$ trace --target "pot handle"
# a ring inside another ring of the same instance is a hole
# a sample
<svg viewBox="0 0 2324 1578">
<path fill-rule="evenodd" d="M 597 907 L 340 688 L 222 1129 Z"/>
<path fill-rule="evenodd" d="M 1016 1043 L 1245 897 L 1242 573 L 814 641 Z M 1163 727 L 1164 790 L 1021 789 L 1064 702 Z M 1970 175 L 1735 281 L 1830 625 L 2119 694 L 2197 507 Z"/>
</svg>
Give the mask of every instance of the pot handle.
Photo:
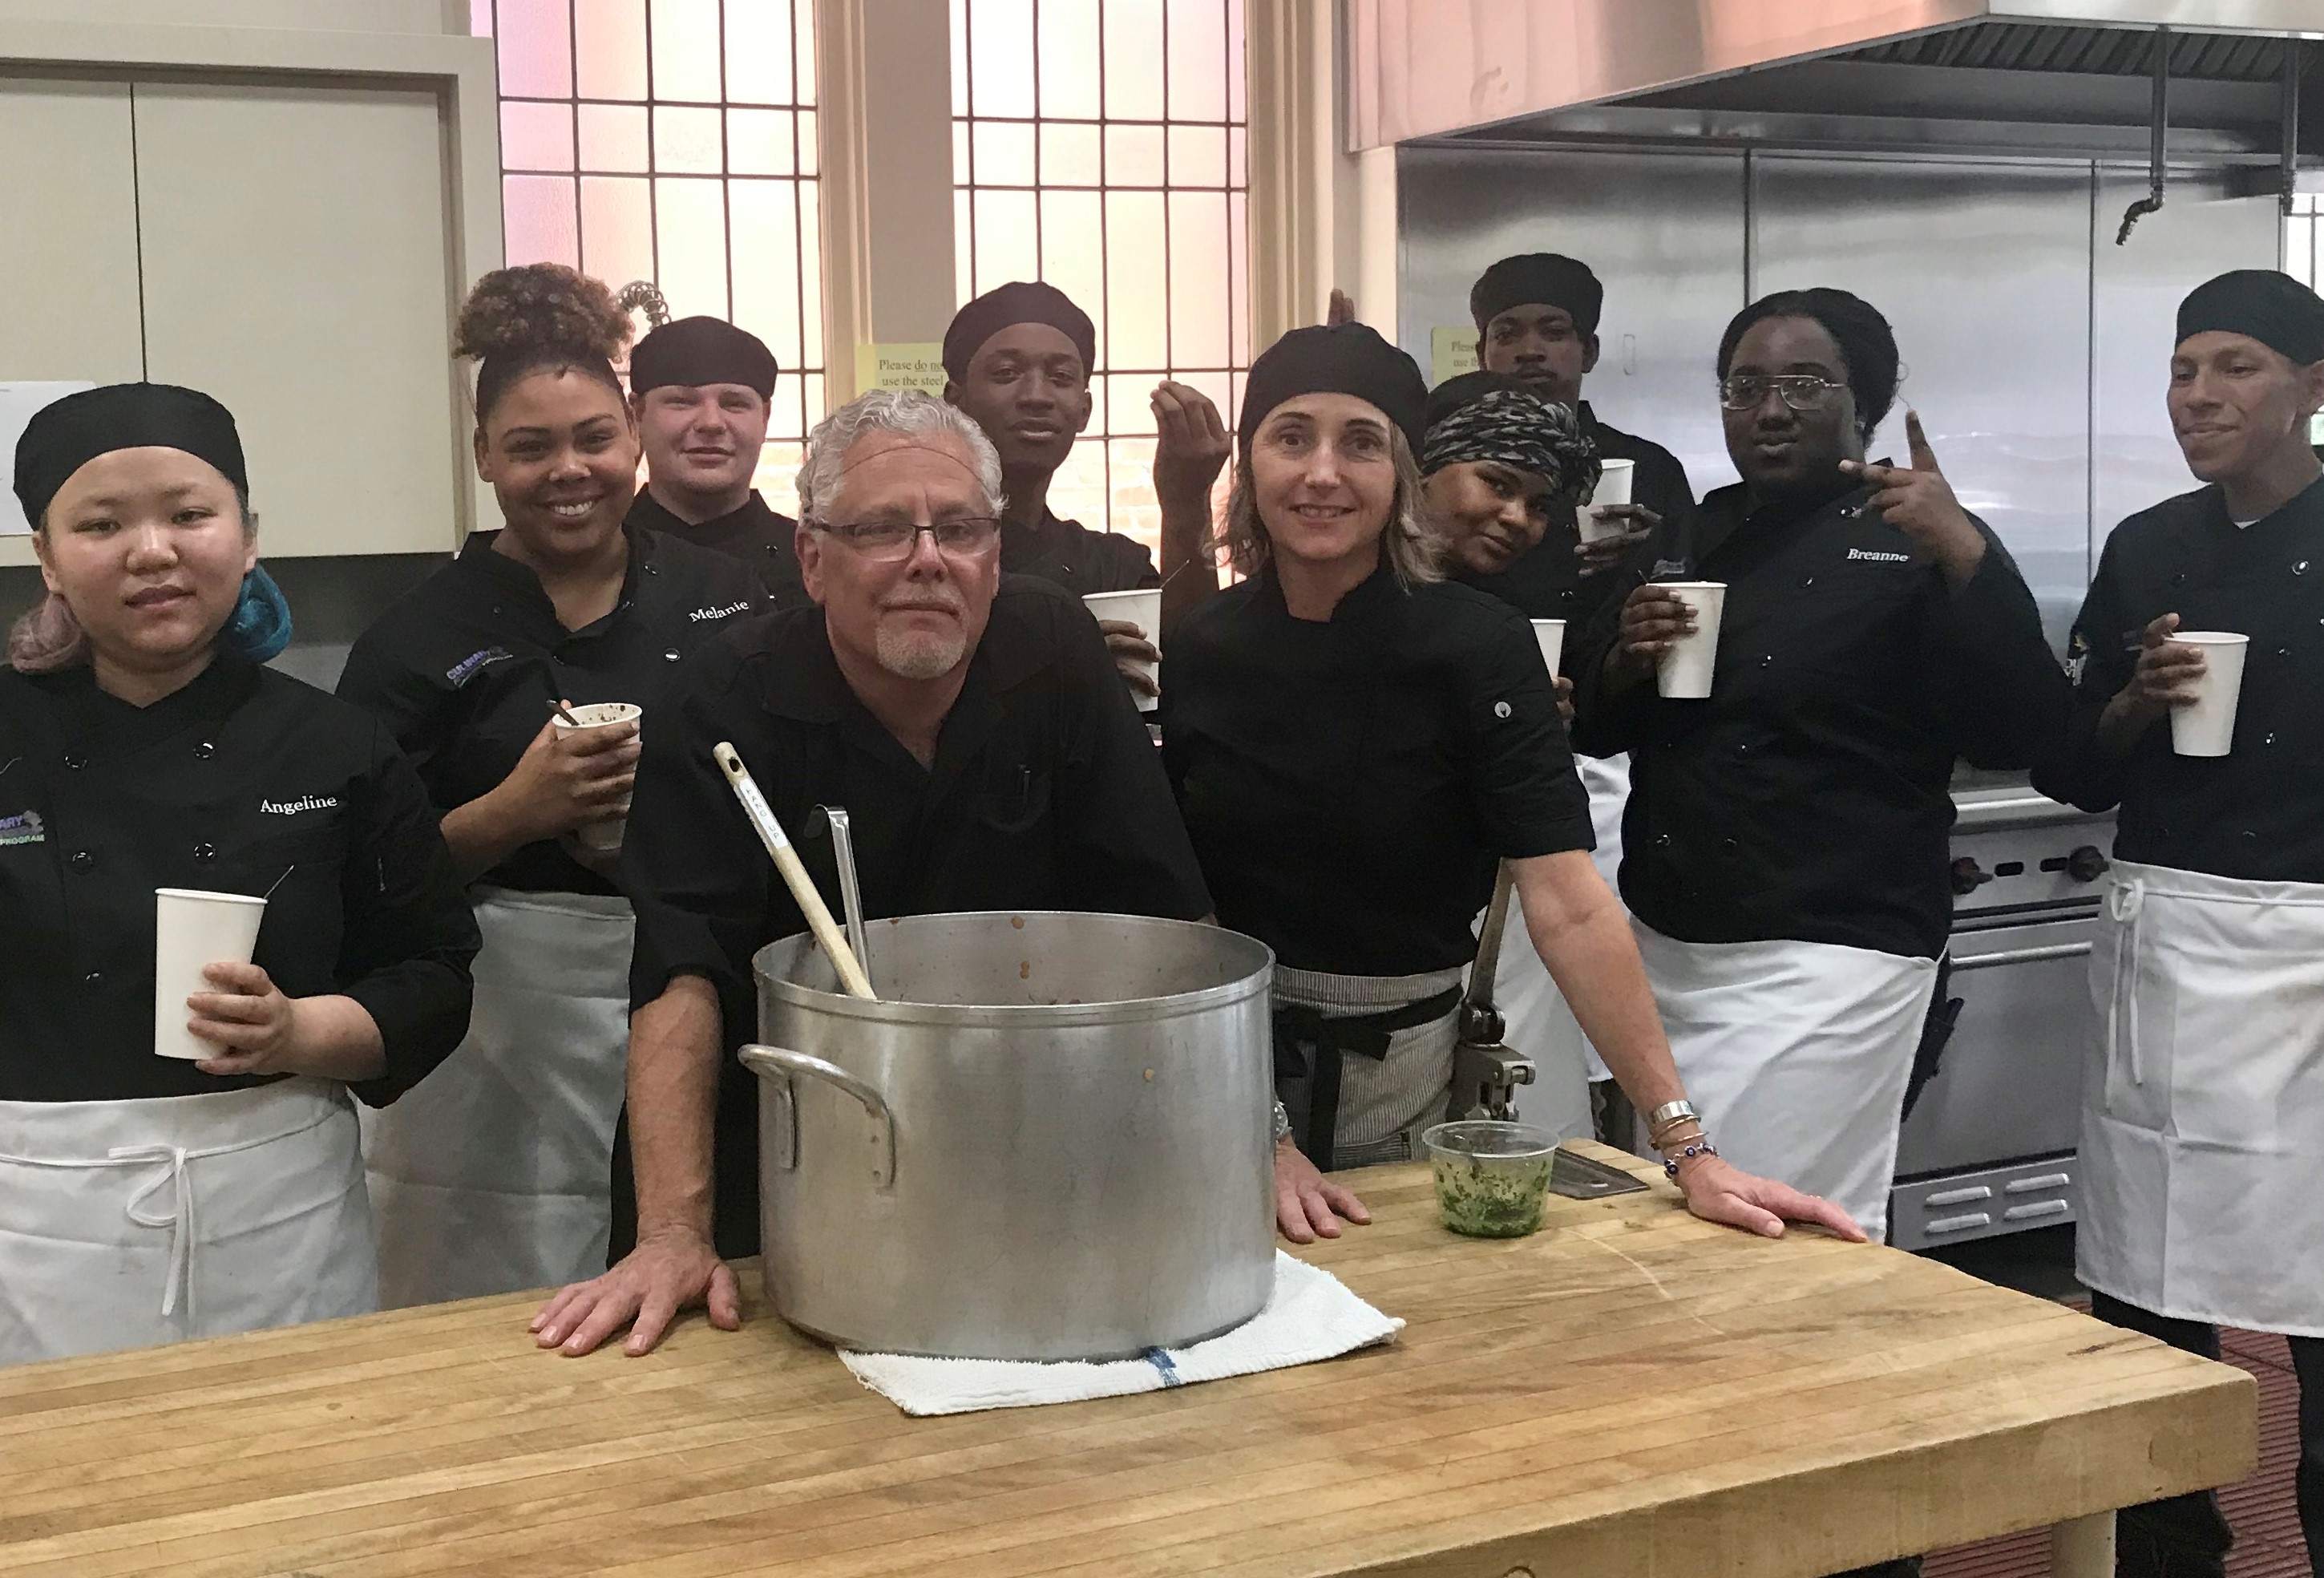
<svg viewBox="0 0 2324 1578">
<path fill-rule="evenodd" d="M 893 1116 L 881 1094 L 873 1086 L 829 1061 L 788 1049 L 761 1045 L 749 1045 L 741 1048 L 737 1056 L 745 1067 L 760 1076 L 780 1080 L 787 1088 L 791 1075 L 814 1078 L 836 1087 L 862 1106 L 870 1121 L 873 1185 L 882 1191 L 892 1189 L 896 1169 Z M 796 1138 L 790 1157 L 778 1161 L 788 1170 L 797 1166 Z M 797 1119 L 793 1105 L 794 1134 Z"/>
</svg>

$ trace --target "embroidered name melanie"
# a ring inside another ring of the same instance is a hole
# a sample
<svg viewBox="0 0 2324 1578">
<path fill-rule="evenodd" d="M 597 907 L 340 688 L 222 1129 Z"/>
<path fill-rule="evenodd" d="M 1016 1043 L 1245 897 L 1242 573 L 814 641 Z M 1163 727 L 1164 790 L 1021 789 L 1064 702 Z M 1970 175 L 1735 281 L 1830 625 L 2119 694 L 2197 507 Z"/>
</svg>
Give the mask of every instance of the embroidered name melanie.
<svg viewBox="0 0 2324 1578">
<path fill-rule="evenodd" d="M 1910 564 L 1913 557 L 1908 553 L 1849 548 L 1845 557 L 1849 560 L 1862 560 L 1886 563 Z"/>
<path fill-rule="evenodd" d="M 749 611 L 750 604 L 745 601 L 729 605 L 692 610 L 688 617 L 694 622 L 711 622 L 725 618 L 736 614 Z"/>
<path fill-rule="evenodd" d="M 263 814 L 290 816 L 309 811 L 337 807 L 339 801 L 336 797 L 318 797 L 310 796 L 285 802 L 276 802 L 262 798 L 260 809 Z"/>
<path fill-rule="evenodd" d="M 13 817 L 0 817 L 0 847 L 39 843 L 45 841 L 45 826 L 39 813 L 29 810 Z"/>
</svg>

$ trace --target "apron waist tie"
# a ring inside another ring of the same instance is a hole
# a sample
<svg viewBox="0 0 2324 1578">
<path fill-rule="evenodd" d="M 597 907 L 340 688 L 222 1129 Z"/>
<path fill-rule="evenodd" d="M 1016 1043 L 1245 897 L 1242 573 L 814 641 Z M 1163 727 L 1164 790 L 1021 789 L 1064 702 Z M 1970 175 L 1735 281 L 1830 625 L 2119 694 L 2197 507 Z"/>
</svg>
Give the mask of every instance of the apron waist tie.
<svg viewBox="0 0 2324 1578">
<path fill-rule="evenodd" d="M 240 1152 L 286 1140 L 327 1121 L 335 1113 L 327 1111 L 312 1121 L 292 1130 L 218 1146 L 198 1148 L 157 1143 L 111 1148 L 104 1158 L 52 1158 L 0 1154 L 0 1163 L 69 1171 L 159 1165 L 167 1167 L 131 1195 L 124 1207 L 125 1215 L 137 1225 L 171 1232 L 170 1254 L 160 1312 L 164 1318 L 175 1314 L 182 1287 L 188 1324 L 197 1324 L 195 1261 L 198 1236 L 196 1195 L 189 1162 Z M 172 1194 L 167 1215 L 147 1215 L 141 1208 L 166 1186 Z"/>
<path fill-rule="evenodd" d="M 2107 1037 L 2109 1065 L 2118 1049 L 2126 1056 L 2131 1084 L 2138 1087 L 2144 1084 L 2138 1037 L 2137 958 L 2141 937 L 2139 922 L 2146 890 L 2141 878 L 2118 881 L 2107 894 L 2107 913 L 2122 930 L 2116 941 L 2108 1009 Z"/>
<path fill-rule="evenodd" d="M 1463 989 L 1456 985 L 1416 1002 L 1379 1012 L 1333 1016 L 1310 1006 L 1277 1002 L 1272 1015 L 1275 1072 L 1278 1079 L 1311 1078 L 1308 1124 L 1301 1149 L 1321 1171 L 1333 1170 L 1342 1057 L 1351 1054 L 1385 1061 L 1395 1033 L 1434 1022 L 1459 1007 Z"/>
</svg>

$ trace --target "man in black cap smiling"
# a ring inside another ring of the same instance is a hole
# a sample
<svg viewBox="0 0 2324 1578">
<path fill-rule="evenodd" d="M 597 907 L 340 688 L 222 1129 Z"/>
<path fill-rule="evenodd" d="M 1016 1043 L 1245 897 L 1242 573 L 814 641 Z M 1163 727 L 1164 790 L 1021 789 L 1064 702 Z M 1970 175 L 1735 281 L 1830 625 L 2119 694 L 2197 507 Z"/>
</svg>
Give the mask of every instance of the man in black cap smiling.
<svg viewBox="0 0 2324 1578">
<path fill-rule="evenodd" d="M 2077 1269 L 2099 1317 L 2216 1359 L 2220 1324 L 2286 1334 L 2301 1389 L 2297 1499 L 2311 1563 L 2324 1562 L 2324 1192 L 2317 1188 L 2324 1120 L 2324 493 L 2309 424 L 2324 401 L 2324 300 L 2282 272 L 2243 269 L 2202 284 L 2180 307 L 2167 404 L 2188 466 L 2205 485 L 2127 519 L 2111 535 L 2072 634 L 2078 705 L 2061 752 L 2034 775 L 2037 789 L 2094 811 L 2119 807 L 2107 916 L 2090 959 L 2100 1033 L 2086 1064 Z M 2223 1574 L 2231 1532 L 2208 1492 L 2132 1508 L 2120 1515 L 2120 1573 Z"/>
<path fill-rule="evenodd" d="M 807 602 L 795 547 L 796 521 L 769 507 L 752 484 L 766 438 L 778 363 L 761 340 L 730 323 L 709 316 L 693 316 L 659 327 L 636 344 L 631 355 L 631 392 L 649 476 L 632 508 L 628 521 L 742 559 L 758 571 L 778 609 Z"/>
<path fill-rule="evenodd" d="M 1162 572 L 1144 545 L 1128 537 L 1060 519 L 1048 508 L 1048 489 L 1093 414 L 1092 378 L 1096 358 L 1094 325 L 1064 292 L 1045 282 L 1011 281 L 974 299 L 959 309 L 945 337 L 945 399 L 978 421 L 1001 454 L 1006 494 L 1001 568 L 1055 581 L 1077 595 L 1162 587 L 1165 626 L 1217 588 L 1216 575 L 1202 551 L 1210 524 L 1212 487 L 1229 453 L 1230 440 L 1213 403 L 1192 387 L 1165 381 L 1151 396 L 1158 438 L 1153 480 L 1162 516 Z M 1148 696 L 1156 632 L 1103 620 L 1110 648 L 1134 691 Z"/>
</svg>

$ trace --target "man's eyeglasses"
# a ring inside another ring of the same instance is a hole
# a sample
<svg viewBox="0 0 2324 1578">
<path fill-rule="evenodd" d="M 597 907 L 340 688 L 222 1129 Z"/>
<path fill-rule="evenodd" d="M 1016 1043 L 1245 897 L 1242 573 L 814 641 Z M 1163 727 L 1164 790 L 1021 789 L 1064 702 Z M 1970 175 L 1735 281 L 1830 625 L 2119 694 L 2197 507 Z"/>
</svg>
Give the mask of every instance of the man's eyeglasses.
<svg viewBox="0 0 2324 1578">
<path fill-rule="evenodd" d="M 999 539 L 1001 523 L 996 517 L 956 517 L 925 524 L 899 520 L 876 520 L 848 523 L 809 521 L 810 528 L 840 539 L 862 557 L 877 562 L 899 561 L 911 557 L 920 533 L 927 532 L 941 553 L 958 558 L 970 558 L 982 553 Z"/>
<path fill-rule="evenodd" d="M 1757 410 L 1771 390 L 1779 394 L 1784 405 L 1796 413 L 1826 410 L 1845 386 L 1813 374 L 1762 375 L 1736 374 L 1719 383 L 1722 404 L 1729 411 L 1742 411 Z"/>
</svg>

